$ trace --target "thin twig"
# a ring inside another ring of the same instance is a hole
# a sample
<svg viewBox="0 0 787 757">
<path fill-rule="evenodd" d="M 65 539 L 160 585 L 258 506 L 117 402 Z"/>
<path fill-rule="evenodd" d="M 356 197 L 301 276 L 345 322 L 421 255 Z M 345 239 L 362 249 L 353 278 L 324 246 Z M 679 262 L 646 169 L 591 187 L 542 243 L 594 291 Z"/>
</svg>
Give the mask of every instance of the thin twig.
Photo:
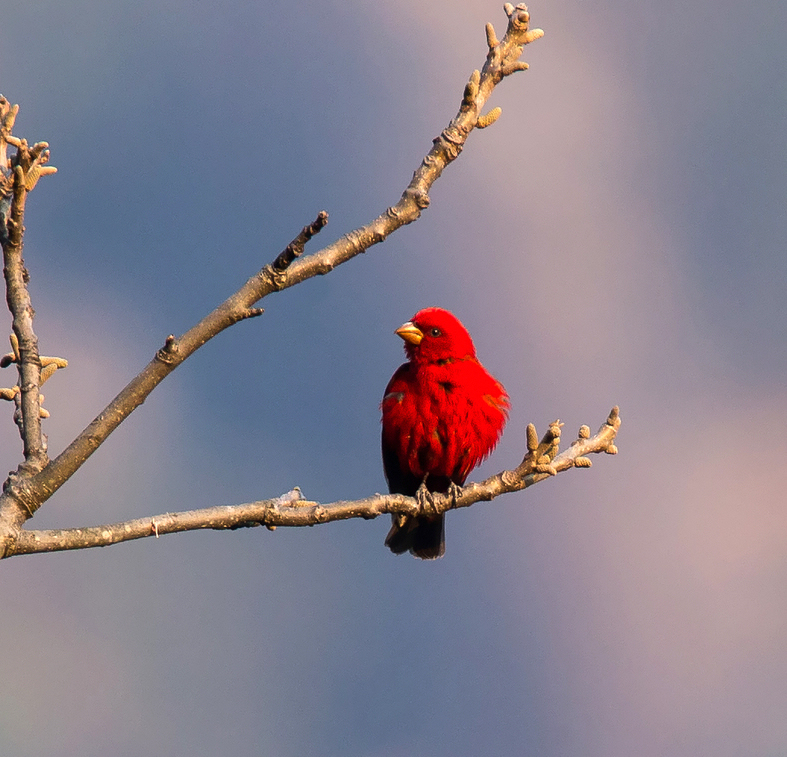
<svg viewBox="0 0 787 757">
<path fill-rule="evenodd" d="M 17 419 L 23 443 L 24 461 L 13 476 L 29 476 L 39 471 L 47 464 L 46 441 L 41 428 L 42 413 L 40 404 L 41 362 L 38 350 L 38 341 L 33 328 L 34 313 L 28 289 L 29 275 L 23 259 L 24 220 L 27 195 L 42 175 L 53 173 L 56 169 L 47 165 L 49 154 L 47 142 L 40 142 L 30 148 L 26 141 L 10 135 L 19 109 L 0 96 L 0 211 L 0 241 L 2 245 L 7 306 L 12 316 L 12 328 L 16 342 L 14 350 L 18 366 L 19 414 Z M 8 145 L 16 147 L 16 154 L 11 158 L 6 157 Z"/>
<path fill-rule="evenodd" d="M 303 254 L 306 243 L 324 228 L 328 221 L 328 213 L 323 210 L 318 215 L 314 222 L 308 226 L 304 227 L 300 233 L 285 249 L 274 261 L 271 266 L 274 272 L 281 273 L 286 270 L 295 259 Z"/>
</svg>

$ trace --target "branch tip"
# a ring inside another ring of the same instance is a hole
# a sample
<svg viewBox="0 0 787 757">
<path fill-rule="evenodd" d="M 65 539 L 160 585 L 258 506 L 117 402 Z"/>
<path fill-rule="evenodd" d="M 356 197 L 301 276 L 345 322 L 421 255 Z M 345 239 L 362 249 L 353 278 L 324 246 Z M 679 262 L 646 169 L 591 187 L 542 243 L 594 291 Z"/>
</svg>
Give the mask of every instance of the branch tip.
<svg viewBox="0 0 787 757">
<path fill-rule="evenodd" d="M 511 20 L 512 24 L 520 29 L 525 30 L 529 24 L 530 17 L 528 11 L 517 8 L 516 12 L 512 15 Z"/>
<path fill-rule="evenodd" d="M 535 425 L 533 423 L 529 423 L 526 430 L 527 448 L 530 453 L 535 452 L 538 448 L 539 441 Z"/>
<path fill-rule="evenodd" d="M 525 63 L 527 62 L 517 60 L 507 65 L 502 68 L 502 76 L 509 76 L 517 72 L 521 71 L 525 71 L 529 69 L 529 64 Z"/>
<path fill-rule="evenodd" d="M 564 424 L 558 420 L 556 420 L 550 424 L 549 429 L 546 433 L 543 440 L 544 443 L 549 443 L 553 441 L 559 440 L 561 436 L 561 429 Z"/>
<path fill-rule="evenodd" d="M 485 28 L 486 34 L 487 44 L 490 51 L 497 47 L 499 45 L 499 41 L 497 37 L 492 23 L 487 23 Z"/>
<path fill-rule="evenodd" d="M 283 273 L 292 263 L 293 261 L 303 253 L 306 243 L 323 229 L 328 221 L 328 213 L 322 209 L 318 214 L 314 222 L 304 227 L 300 233 L 277 257 L 271 266 L 274 275 Z"/>
</svg>

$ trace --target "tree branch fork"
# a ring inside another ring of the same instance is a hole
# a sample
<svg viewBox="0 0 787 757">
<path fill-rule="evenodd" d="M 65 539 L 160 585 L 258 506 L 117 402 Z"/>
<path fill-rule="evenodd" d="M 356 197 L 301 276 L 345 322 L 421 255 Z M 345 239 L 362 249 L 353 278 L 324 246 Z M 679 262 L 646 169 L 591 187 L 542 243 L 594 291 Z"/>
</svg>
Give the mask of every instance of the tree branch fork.
<svg viewBox="0 0 787 757">
<path fill-rule="evenodd" d="M 530 16 L 526 5 L 504 4 L 508 28 L 500 41 L 490 23 L 486 28 L 487 56 L 482 69 L 473 72 L 465 87 L 458 113 L 435 140 L 397 203 L 368 223 L 312 254 L 304 255 L 305 245 L 326 226 L 328 215 L 324 210 L 275 258 L 225 301 L 180 337 L 169 335 L 149 363 L 85 429 L 56 457 L 50 461 L 40 419 L 48 417 L 39 388 L 66 360 L 40 356 L 33 326 L 34 313 L 27 286 L 30 277 L 22 257 L 25 199 L 40 177 L 57 171 L 48 165 L 49 151 L 45 141 L 32 146 L 11 134 L 18 109 L 0 95 L 0 239 L 2 243 L 7 303 L 13 319 L 12 352 L 0 358 L 0 367 L 16 366 L 20 378 L 13 386 L 0 390 L 0 398 L 15 402 L 14 418 L 23 442 L 24 461 L 6 478 L 0 498 L 0 557 L 29 553 L 100 546 L 153 535 L 204 528 L 226 529 L 254 525 L 275 527 L 307 525 L 353 517 L 372 518 L 384 513 L 414 514 L 419 509 L 416 500 L 398 495 L 378 495 L 359 501 L 322 504 L 304 501 L 297 489 L 275 500 L 170 514 L 94 528 L 47 531 L 24 530 L 24 523 L 67 481 L 118 426 L 145 400 L 161 381 L 205 343 L 231 325 L 264 313 L 257 303 L 265 297 L 332 270 L 384 240 L 402 226 L 417 220 L 429 203 L 429 190 L 445 169 L 460 154 L 471 131 L 489 127 L 500 117 L 500 107 L 481 114 L 496 85 L 509 75 L 529 68 L 520 58 L 524 46 L 544 35 L 540 29 L 529 29 Z M 518 468 L 503 472 L 479 484 L 468 484 L 454 499 L 436 495 L 430 507 L 438 513 L 522 489 L 570 467 L 588 467 L 587 453 L 611 451 L 620 421 L 616 408 L 596 437 L 580 436 L 564 454 L 556 452 L 561 426 L 555 422 L 540 443 L 535 437 L 535 429 L 528 426 L 528 453 Z M 16 155 L 7 158 L 7 147 L 16 148 Z"/>
</svg>

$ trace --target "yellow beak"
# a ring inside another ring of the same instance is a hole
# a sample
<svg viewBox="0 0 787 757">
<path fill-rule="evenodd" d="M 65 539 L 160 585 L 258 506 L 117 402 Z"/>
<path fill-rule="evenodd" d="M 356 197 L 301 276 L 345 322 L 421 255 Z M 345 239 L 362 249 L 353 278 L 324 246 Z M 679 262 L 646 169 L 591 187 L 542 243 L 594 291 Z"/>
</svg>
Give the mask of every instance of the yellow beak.
<svg viewBox="0 0 787 757">
<path fill-rule="evenodd" d="M 422 340 L 424 335 L 422 331 L 416 327 L 414 323 L 408 321 L 394 332 L 404 340 L 414 345 L 418 345 Z"/>
</svg>

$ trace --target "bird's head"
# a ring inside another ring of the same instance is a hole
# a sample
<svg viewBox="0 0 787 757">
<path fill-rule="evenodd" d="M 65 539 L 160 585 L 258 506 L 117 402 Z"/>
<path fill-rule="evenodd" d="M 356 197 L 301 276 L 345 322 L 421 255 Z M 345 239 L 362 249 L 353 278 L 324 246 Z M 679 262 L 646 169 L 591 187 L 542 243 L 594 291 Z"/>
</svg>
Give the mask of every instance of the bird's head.
<svg viewBox="0 0 787 757">
<path fill-rule="evenodd" d="M 449 311 L 434 306 L 420 311 L 411 319 L 394 332 L 405 341 L 405 351 L 409 361 L 423 363 L 436 363 L 470 357 L 475 357 L 475 350 L 471 337 L 460 321 Z"/>
</svg>

